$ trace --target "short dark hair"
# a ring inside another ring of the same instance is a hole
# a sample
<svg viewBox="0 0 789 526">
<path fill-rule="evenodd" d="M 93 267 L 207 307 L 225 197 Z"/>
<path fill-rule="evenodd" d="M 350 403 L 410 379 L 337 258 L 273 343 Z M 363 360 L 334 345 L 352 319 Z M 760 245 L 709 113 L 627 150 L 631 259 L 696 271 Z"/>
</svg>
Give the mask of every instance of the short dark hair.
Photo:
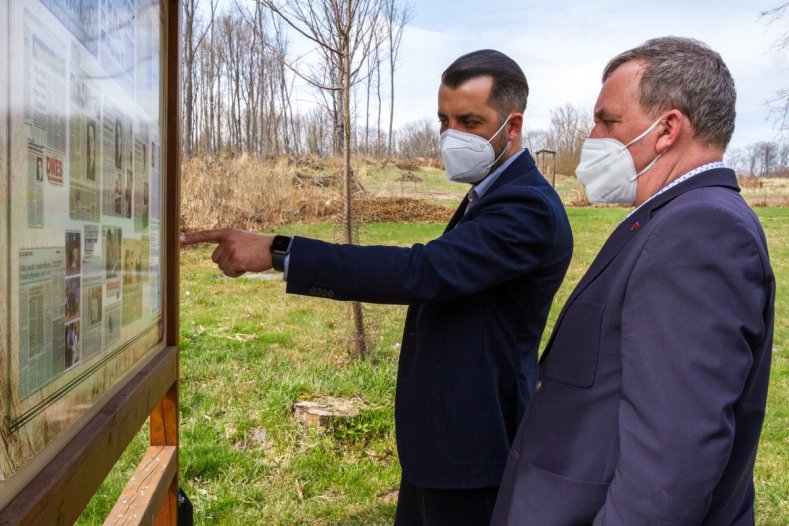
<svg viewBox="0 0 789 526">
<path fill-rule="evenodd" d="M 527 104 L 529 89 L 525 75 L 516 62 L 506 55 L 498 51 L 490 49 L 483 49 L 466 54 L 455 60 L 442 74 L 442 83 L 450 88 L 455 89 L 470 79 L 482 76 L 490 76 L 493 81 L 488 102 L 499 114 L 503 120 L 511 112 L 524 112 Z"/>
<path fill-rule="evenodd" d="M 603 83 L 620 66 L 631 61 L 642 61 L 644 65 L 639 84 L 639 102 L 643 108 L 654 115 L 672 109 L 678 109 L 688 118 L 698 139 L 725 150 L 733 134 L 736 114 L 735 110 L 736 92 L 734 81 L 726 65 L 719 54 L 702 42 L 689 38 L 669 36 L 648 40 L 644 44 L 622 53 L 609 62 L 603 73 Z"/>
</svg>

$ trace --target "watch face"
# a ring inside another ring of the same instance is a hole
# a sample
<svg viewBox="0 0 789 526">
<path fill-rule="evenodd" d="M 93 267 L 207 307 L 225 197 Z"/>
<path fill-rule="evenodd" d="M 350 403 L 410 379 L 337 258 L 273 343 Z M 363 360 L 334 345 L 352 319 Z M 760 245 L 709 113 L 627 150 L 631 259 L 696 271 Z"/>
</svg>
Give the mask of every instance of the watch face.
<svg viewBox="0 0 789 526">
<path fill-rule="evenodd" d="M 280 252 L 287 252 L 292 238 L 285 236 L 275 236 L 272 243 L 271 247 L 271 251 Z"/>
</svg>

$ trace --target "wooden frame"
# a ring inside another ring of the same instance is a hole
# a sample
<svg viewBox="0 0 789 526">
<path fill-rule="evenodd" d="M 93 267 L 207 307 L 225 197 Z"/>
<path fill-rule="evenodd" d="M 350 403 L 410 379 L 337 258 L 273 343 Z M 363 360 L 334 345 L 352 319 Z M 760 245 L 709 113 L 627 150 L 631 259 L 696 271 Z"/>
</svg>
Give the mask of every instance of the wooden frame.
<svg viewBox="0 0 789 526">
<path fill-rule="evenodd" d="M 72 524 L 79 516 L 101 483 L 146 420 L 150 418 L 150 447 L 108 519 L 113 524 L 152 524 L 173 526 L 177 524 L 178 490 L 178 383 L 179 285 L 178 244 L 180 168 L 180 1 L 166 0 L 163 2 L 166 31 L 163 54 L 166 58 L 163 74 L 165 101 L 163 156 L 166 175 L 162 232 L 166 273 L 163 277 L 164 303 L 164 336 L 162 344 L 118 385 L 100 401 L 102 405 L 72 439 L 42 467 L 28 477 L 28 481 L 0 511 L 0 525 L 39 525 Z M 0 213 L 7 214 L 4 198 L 0 204 Z M 1 126 L 0 139 L 5 137 L 6 126 Z M 0 23 L 4 14 L 0 8 Z"/>
</svg>

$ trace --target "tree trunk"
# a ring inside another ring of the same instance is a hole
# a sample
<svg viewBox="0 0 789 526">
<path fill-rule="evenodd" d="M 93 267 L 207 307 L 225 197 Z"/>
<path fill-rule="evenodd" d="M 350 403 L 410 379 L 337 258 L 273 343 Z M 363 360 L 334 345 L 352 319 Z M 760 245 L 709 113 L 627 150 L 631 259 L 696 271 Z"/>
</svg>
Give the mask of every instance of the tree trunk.
<svg viewBox="0 0 789 526">
<path fill-rule="evenodd" d="M 350 100 L 351 78 L 350 31 L 351 19 L 351 0 L 346 0 L 348 25 L 343 38 L 343 82 L 342 86 L 343 112 L 344 174 L 344 225 L 345 243 L 353 243 L 352 188 L 352 180 L 350 140 Z M 354 300 L 351 304 L 353 322 L 352 351 L 357 358 L 365 357 L 368 351 L 365 333 L 361 303 Z"/>
</svg>

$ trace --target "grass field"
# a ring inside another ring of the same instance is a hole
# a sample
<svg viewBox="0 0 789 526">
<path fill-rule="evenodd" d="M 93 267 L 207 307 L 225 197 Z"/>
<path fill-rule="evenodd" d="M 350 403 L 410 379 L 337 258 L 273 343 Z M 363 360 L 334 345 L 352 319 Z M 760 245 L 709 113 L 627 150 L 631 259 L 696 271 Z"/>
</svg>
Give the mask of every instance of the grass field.
<svg viewBox="0 0 789 526">
<path fill-rule="evenodd" d="M 181 484 L 194 505 L 196 525 L 372 525 L 392 523 L 399 472 L 394 437 L 393 405 L 398 346 L 405 311 L 403 307 L 369 306 L 366 311 L 374 349 L 369 359 L 354 362 L 347 359 L 345 305 L 321 299 L 286 295 L 281 277 L 272 274 L 272 279 L 223 279 L 211 263 L 207 247 L 182 252 L 181 385 Z M 767 234 L 779 287 L 776 305 L 775 347 L 767 416 L 756 468 L 757 524 L 778 526 L 789 523 L 789 296 L 783 286 L 789 277 L 789 208 L 757 208 Z M 620 208 L 568 208 L 575 237 L 575 252 L 568 275 L 556 298 L 546 333 L 550 331 L 559 309 L 615 225 L 627 212 Z M 360 415 L 346 424 L 324 431 L 302 428 L 291 419 L 291 404 L 295 399 L 326 394 L 361 397 L 367 405 Z M 142 430 L 84 513 L 78 524 L 101 524 L 146 447 L 147 430 Z M 361 242 L 405 245 L 439 236 L 443 224 L 369 224 L 361 229 Z M 334 239 L 340 233 L 336 227 L 324 224 L 283 226 L 278 232 Z"/>
</svg>

